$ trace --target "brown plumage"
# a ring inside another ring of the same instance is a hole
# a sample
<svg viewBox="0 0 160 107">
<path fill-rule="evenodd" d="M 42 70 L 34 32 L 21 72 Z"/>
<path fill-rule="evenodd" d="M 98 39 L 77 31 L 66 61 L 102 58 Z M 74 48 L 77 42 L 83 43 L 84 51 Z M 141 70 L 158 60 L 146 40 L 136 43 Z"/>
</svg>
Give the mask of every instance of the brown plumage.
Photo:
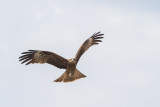
<svg viewBox="0 0 160 107">
<path fill-rule="evenodd" d="M 21 54 L 25 54 L 18 58 L 21 59 L 18 61 L 23 61 L 22 64 L 26 62 L 27 62 L 26 65 L 30 64 L 30 63 L 34 64 L 32 63 L 47 63 L 55 66 L 62 69 L 62 68 L 65 69 L 66 69 L 66 68 L 68 61 L 68 60 L 52 52 L 45 51 L 33 50 L 28 50 L 28 52 L 24 52 Z"/>
<path fill-rule="evenodd" d="M 22 61 L 22 65 L 24 63 L 26 63 L 26 65 L 30 64 L 39 63 L 44 64 L 42 63 L 47 63 L 55 66 L 61 69 L 66 69 L 66 70 L 59 78 L 54 81 L 57 82 L 71 82 L 78 79 L 86 77 L 85 75 L 81 73 L 77 68 L 76 70 L 76 66 L 80 58 L 83 54 L 86 51 L 92 46 L 98 44 L 99 42 L 103 42 L 99 39 L 102 39 L 104 34 L 101 34 L 99 31 L 98 33 L 94 33 L 91 37 L 86 40 L 79 49 L 75 57 L 75 58 L 68 59 L 68 60 L 52 52 L 36 50 L 29 50 L 26 52 L 21 53 L 23 54 L 23 55 L 19 57 L 19 61 Z"/>
</svg>

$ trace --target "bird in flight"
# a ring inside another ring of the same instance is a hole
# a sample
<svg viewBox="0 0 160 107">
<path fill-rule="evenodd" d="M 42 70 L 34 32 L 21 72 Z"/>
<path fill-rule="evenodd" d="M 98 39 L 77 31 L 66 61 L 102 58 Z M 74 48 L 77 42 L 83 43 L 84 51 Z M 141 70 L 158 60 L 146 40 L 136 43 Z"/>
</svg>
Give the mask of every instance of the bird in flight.
<svg viewBox="0 0 160 107">
<path fill-rule="evenodd" d="M 35 50 L 29 50 L 26 52 L 21 53 L 23 54 L 23 55 L 19 57 L 19 61 L 23 61 L 22 62 L 21 64 L 26 63 L 26 65 L 37 63 L 43 64 L 46 63 L 50 64 L 57 67 L 61 69 L 66 69 L 66 71 L 57 79 L 53 81 L 58 82 L 71 82 L 78 79 L 86 77 L 86 76 L 79 71 L 76 67 L 77 64 L 80 58 L 83 54 L 84 52 L 88 50 L 91 46 L 99 44 L 99 42 L 103 42 L 99 39 L 102 39 L 104 34 L 101 34 L 100 32 L 96 32 L 98 33 L 95 33 L 82 44 L 74 58 L 68 59 L 66 59 L 61 56 L 60 56 L 55 53 L 47 51 Z"/>
</svg>

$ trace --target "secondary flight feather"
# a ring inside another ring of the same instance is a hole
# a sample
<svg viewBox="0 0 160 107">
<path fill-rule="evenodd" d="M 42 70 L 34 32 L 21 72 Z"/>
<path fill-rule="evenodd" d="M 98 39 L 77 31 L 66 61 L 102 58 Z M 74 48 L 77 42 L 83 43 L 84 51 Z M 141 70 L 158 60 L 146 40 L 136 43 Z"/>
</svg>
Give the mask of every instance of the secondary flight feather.
<svg viewBox="0 0 160 107">
<path fill-rule="evenodd" d="M 99 42 L 103 42 L 100 40 L 102 39 L 104 34 L 99 33 L 101 32 L 96 32 L 98 33 L 95 33 L 82 44 L 74 58 L 68 59 L 63 58 L 62 56 L 58 55 L 55 53 L 47 51 L 35 50 L 29 50 L 26 52 L 21 53 L 23 54 L 23 55 L 19 57 L 19 61 L 23 61 L 20 63 L 26 63 L 26 65 L 37 63 L 44 64 L 42 63 L 47 63 L 53 65 L 58 68 L 62 69 L 66 69 L 66 70 L 59 78 L 54 81 L 57 82 L 71 82 L 78 79 L 86 77 L 86 76 L 79 71 L 76 67 L 78 62 L 80 58 L 91 46 L 99 44 Z"/>
</svg>

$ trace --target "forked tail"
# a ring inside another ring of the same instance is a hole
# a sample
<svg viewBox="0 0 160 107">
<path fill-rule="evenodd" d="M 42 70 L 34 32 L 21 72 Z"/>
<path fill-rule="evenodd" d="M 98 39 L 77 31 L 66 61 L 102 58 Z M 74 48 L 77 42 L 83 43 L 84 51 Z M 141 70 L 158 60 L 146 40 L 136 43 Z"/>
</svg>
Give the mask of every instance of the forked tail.
<svg viewBox="0 0 160 107">
<path fill-rule="evenodd" d="M 73 75 L 68 74 L 66 70 L 59 78 L 54 81 L 56 82 L 71 82 L 78 79 L 86 77 L 86 76 L 76 69 Z"/>
</svg>

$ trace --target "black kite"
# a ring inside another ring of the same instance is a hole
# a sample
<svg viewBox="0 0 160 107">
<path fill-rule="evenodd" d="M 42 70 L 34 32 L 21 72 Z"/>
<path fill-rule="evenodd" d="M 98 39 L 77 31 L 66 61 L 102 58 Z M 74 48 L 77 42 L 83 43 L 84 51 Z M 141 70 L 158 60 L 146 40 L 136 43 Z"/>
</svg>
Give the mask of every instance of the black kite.
<svg viewBox="0 0 160 107">
<path fill-rule="evenodd" d="M 75 57 L 68 60 L 52 52 L 36 50 L 28 50 L 28 52 L 23 52 L 24 55 L 23 55 L 19 57 L 19 61 L 22 61 L 22 64 L 26 62 L 26 65 L 36 63 L 47 63 L 55 66 L 61 69 L 66 69 L 66 70 L 59 78 L 54 81 L 57 82 L 71 82 L 77 79 L 78 79 L 82 78 L 87 77 L 79 71 L 78 70 L 76 67 L 77 64 L 80 58 L 83 54 L 86 51 L 92 46 L 98 44 L 99 42 L 103 42 L 99 39 L 102 39 L 104 34 L 101 34 L 99 31 L 98 33 L 94 33 L 91 37 L 86 40 L 79 49 Z"/>
</svg>

